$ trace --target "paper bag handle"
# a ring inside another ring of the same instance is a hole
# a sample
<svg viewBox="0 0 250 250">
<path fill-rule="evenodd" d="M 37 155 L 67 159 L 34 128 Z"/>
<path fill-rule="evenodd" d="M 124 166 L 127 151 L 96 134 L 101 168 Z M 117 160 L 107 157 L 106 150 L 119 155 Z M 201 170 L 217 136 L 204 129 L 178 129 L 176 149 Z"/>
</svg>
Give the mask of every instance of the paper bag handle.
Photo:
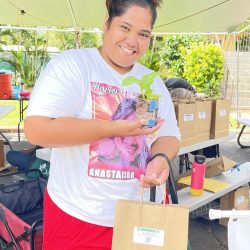
<svg viewBox="0 0 250 250">
<path fill-rule="evenodd" d="M 169 167 L 169 175 L 168 180 L 170 193 L 171 199 L 173 204 L 178 204 L 178 198 L 175 184 L 174 179 L 173 171 L 172 168 L 171 163 L 169 159 L 166 154 L 162 153 L 156 153 L 149 161 L 149 162 L 153 160 L 155 157 L 160 156 L 164 158 L 167 162 Z M 150 200 L 153 201 L 154 201 L 155 197 L 155 187 L 152 187 L 150 190 Z"/>
<path fill-rule="evenodd" d="M 142 215 L 143 201 L 144 193 L 144 189 L 142 186 L 140 190 L 141 195 L 139 208 L 138 211 L 138 224 L 140 227 L 141 223 Z M 163 204 L 162 207 L 165 207 L 166 203 L 166 198 L 165 200 L 166 193 L 166 189 L 165 184 L 160 183 L 160 187 L 162 187 L 163 200 Z M 164 218 L 165 214 L 163 212 L 162 214 L 163 218 Z M 162 219 L 163 222 L 165 220 L 163 219 Z"/>
<path fill-rule="evenodd" d="M 162 200 L 164 205 L 166 205 L 166 187 L 164 183 L 162 183 L 159 181 L 160 186 L 162 189 L 162 197 L 163 195 Z M 143 202 L 144 193 L 144 189 L 145 188 L 141 187 L 140 196 L 140 204 L 144 203 Z"/>
</svg>

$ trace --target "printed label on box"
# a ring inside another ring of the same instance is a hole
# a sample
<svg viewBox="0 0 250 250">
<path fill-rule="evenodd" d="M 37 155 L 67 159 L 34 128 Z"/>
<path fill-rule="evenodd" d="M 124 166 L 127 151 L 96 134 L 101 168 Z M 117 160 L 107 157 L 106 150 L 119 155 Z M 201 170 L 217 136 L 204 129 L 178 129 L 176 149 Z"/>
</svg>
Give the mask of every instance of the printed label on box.
<svg viewBox="0 0 250 250">
<path fill-rule="evenodd" d="M 184 114 L 184 121 L 193 121 L 194 119 L 194 114 Z"/>
<path fill-rule="evenodd" d="M 164 246 L 164 231 L 162 230 L 150 228 L 138 227 L 134 227 L 133 241 L 134 243 L 150 245 L 157 246 Z"/>
<path fill-rule="evenodd" d="M 239 205 L 244 203 L 245 201 L 245 197 L 242 195 L 241 195 L 236 198 L 237 202 L 238 205 L 239 203 Z"/>
<path fill-rule="evenodd" d="M 204 112 L 199 112 L 199 119 L 205 119 L 206 117 L 206 112 L 202 111 Z"/>
<path fill-rule="evenodd" d="M 226 116 L 226 109 L 220 109 L 219 112 L 219 116 Z"/>
</svg>

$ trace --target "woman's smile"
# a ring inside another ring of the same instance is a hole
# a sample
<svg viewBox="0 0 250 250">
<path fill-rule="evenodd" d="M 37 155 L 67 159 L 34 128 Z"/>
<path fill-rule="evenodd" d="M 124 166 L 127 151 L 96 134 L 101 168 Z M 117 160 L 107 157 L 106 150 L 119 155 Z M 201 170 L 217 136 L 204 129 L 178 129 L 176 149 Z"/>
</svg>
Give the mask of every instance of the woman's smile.
<svg viewBox="0 0 250 250">
<path fill-rule="evenodd" d="M 124 53 L 125 51 L 125 54 L 129 55 L 133 55 L 135 52 L 135 50 L 130 49 L 126 48 L 123 46 L 119 45 L 119 46 Z"/>
</svg>

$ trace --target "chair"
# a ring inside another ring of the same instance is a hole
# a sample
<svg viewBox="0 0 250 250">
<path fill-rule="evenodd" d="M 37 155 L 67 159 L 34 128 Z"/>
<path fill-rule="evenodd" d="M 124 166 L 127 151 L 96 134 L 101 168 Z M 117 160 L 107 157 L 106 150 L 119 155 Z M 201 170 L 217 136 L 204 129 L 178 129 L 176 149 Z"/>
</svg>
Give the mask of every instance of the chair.
<svg viewBox="0 0 250 250">
<path fill-rule="evenodd" d="M 42 250 L 43 230 L 43 196 L 48 181 L 42 177 L 40 171 L 36 170 L 27 170 L 16 173 L 9 173 L 0 175 L 0 180 L 7 179 L 10 181 L 0 185 L 0 249 L 11 250 L 9 249 L 26 250 Z"/>
<path fill-rule="evenodd" d="M 19 150 L 21 151 L 10 149 L 6 154 L 6 159 L 9 164 L 13 166 L 17 167 L 17 170 L 20 171 L 28 170 L 36 158 L 36 150 L 42 147 L 38 146 L 32 147 L 34 148 L 23 150 Z"/>
</svg>

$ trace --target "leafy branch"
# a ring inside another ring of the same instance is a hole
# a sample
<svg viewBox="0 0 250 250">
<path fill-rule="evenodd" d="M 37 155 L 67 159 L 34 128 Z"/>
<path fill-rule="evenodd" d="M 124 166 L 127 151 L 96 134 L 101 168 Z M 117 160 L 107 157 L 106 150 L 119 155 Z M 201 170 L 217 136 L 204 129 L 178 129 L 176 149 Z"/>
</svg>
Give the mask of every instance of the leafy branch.
<svg viewBox="0 0 250 250">
<path fill-rule="evenodd" d="M 130 76 L 124 79 L 122 83 L 123 86 L 128 86 L 133 84 L 137 84 L 140 88 L 141 94 L 143 99 L 150 99 L 154 100 L 158 99 L 160 95 L 156 94 L 153 93 L 153 88 L 152 90 L 151 86 L 154 82 L 155 77 L 159 75 L 157 74 L 159 73 L 153 72 L 152 73 L 144 75 L 141 79 L 138 79 L 132 76 Z"/>
</svg>

